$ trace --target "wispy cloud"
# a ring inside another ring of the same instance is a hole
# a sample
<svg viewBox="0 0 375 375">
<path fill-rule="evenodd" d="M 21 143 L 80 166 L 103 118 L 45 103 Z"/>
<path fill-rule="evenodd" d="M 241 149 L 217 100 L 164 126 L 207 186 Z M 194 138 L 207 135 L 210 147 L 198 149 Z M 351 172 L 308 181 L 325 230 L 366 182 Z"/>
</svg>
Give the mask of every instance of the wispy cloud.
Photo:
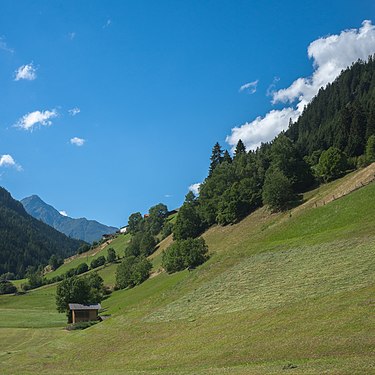
<svg viewBox="0 0 375 375">
<path fill-rule="evenodd" d="M 54 108 L 53 110 L 39 111 L 35 111 L 27 114 L 22 117 L 18 121 L 14 126 L 22 129 L 32 131 L 35 127 L 39 126 L 48 126 L 52 125 L 51 119 L 57 117 L 58 115 L 57 111 Z"/>
<path fill-rule="evenodd" d="M 103 26 L 103 28 L 107 28 L 111 26 L 112 22 L 113 21 L 109 18 L 108 18 Z"/>
<path fill-rule="evenodd" d="M 68 33 L 68 36 L 70 40 L 71 40 L 75 39 L 76 35 L 76 32 L 72 32 Z"/>
<path fill-rule="evenodd" d="M 199 191 L 201 183 L 196 183 L 189 186 L 189 191 L 193 192 L 194 194 L 194 195 L 198 196 L 199 195 Z"/>
<path fill-rule="evenodd" d="M 10 53 L 14 53 L 14 50 L 8 46 L 6 42 L 5 37 L 1 36 L 0 36 L 0 50 L 3 50 Z"/>
<path fill-rule="evenodd" d="M 36 70 L 32 63 L 24 65 L 23 65 L 18 68 L 15 73 L 15 81 L 24 80 L 35 80 L 37 76 L 36 74 Z"/>
<path fill-rule="evenodd" d="M 16 169 L 18 171 L 22 171 L 22 166 L 17 163 L 16 162 L 12 156 L 8 154 L 3 154 L 5 155 L 0 155 L 0 167 L 12 167 Z"/>
<path fill-rule="evenodd" d="M 268 96 L 273 96 L 273 95 L 275 91 L 277 82 L 281 81 L 280 80 L 280 78 L 276 76 L 275 76 L 272 82 L 267 89 L 266 94 Z"/>
<path fill-rule="evenodd" d="M 254 94 L 257 90 L 257 87 L 259 80 L 255 80 L 257 81 L 249 82 L 247 83 L 242 85 L 239 90 L 239 92 L 243 92 L 244 91 L 250 94 Z"/>
<path fill-rule="evenodd" d="M 74 137 L 70 139 L 70 143 L 77 146 L 83 146 L 86 141 L 85 139 L 77 137 Z"/>
<path fill-rule="evenodd" d="M 74 108 L 68 110 L 68 111 L 71 116 L 74 116 L 80 113 L 81 112 L 80 108 L 76 107 Z"/>
<path fill-rule="evenodd" d="M 234 148 L 240 138 L 248 149 L 254 149 L 259 146 L 261 142 L 271 141 L 279 132 L 288 128 L 289 120 L 295 121 L 302 112 L 304 108 L 318 92 L 320 88 L 334 81 L 343 70 L 359 59 L 366 60 L 368 56 L 375 53 L 375 28 L 370 21 L 365 20 L 359 29 L 344 30 L 339 34 L 320 38 L 314 41 L 308 46 L 307 53 L 313 64 L 313 74 L 309 77 L 301 77 L 295 80 L 289 87 L 275 91 L 269 88 L 269 92 L 272 96 L 272 103 L 289 103 L 289 105 L 280 110 L 272 110 L 263 117 L 258 117 L 254 120 L 232 129 L 231 133 L 225 140 Z"/>
<path fill-rule="evenodd" d="M 170 198 L 173 196 L 170 194 L 165 194 L 164 197 L 166 198 Z"/>
</svg>

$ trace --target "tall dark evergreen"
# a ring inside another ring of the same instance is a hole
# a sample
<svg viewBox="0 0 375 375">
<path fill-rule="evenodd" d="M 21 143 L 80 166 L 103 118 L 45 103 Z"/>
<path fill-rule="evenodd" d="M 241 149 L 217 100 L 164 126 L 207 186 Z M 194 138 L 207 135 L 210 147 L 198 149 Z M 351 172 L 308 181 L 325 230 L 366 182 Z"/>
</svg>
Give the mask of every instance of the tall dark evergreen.
<svg viewBox="0 0 375 375">
<path fill-rule="evenodd" d="M 219 143 L 217 142 L 214 146 L 212 150 L 212 153 L 210 159 L 211 163 L 210 164 L 209 172 L 209 176 L 211 176 L 216 167 L 222 162 L 223 154 L 222 148 L 221 147 Z"/>
<path fill-rule="evenodd" d="M 244 144 L 240 138 L 236 146 L 234 153 L 234 157 L 238 157 L 240 155 L 246 154 L 246 148 Z"/>
<path fill-rule="evenodd" d="M 228 151 L 226 150 L 225 150 L 223 155 L 222 162 L 232 163 L 232 159 Z"/>
</svg>

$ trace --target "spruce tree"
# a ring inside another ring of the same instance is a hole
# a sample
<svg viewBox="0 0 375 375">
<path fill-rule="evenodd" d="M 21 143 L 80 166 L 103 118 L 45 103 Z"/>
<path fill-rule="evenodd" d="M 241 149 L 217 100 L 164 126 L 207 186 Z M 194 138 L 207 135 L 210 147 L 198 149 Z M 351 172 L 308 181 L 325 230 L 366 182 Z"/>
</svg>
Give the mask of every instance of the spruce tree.
<svg viewBox="0 0 375 375">
<path fill-rule="evenodd" d="M 237 142 L 236 148 L 234 152 L 234 157 L 238 157 L 239 155 L 246 154 L 246 148 L 241 139 Z"/>
<path fill-rule="evenodd" d="M 232 163 L 232 159 L 228 151 L 226 150 L 225 149 L 224 154 L 222 160 L 223 162 Z"/>
<path fill-rule="evenodd" d="M 218 142 L 217 141 L 212 150 L 212 153 L 210 159 L 211 161 L 209 171 L 209 176 L 211 176 L 215 168 L 222 162 L 223 154 L 222 148 Z"/>
</svg>

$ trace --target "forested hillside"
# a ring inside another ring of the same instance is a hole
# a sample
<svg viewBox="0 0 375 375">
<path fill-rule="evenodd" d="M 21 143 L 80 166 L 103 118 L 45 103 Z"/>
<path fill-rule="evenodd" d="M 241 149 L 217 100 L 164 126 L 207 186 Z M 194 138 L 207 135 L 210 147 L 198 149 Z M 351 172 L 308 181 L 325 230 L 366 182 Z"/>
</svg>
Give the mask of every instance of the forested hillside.
<svg viewBox="0 0 375 375">
<path fill-rule="evenodd" d="M 321 151 L 333 146 L 339 148 L 350 157 L 359 156 L 364 153 L 366 141 L 370 136 L 375 134 L 375 58 L 370 56 L 367 62 L 359 61 L 344 71 L 333 83 L 328 85 L 325 89 L 321 89 L 318 94 L 306 108 L 298 120 L 292 124 L 286 134 L 295 142 L 301 155 L 310 155 L 315 151 Z"/>
<path fill-rule="evenodd" d="M 333 83 L 322 89 L 304 111 L 296 123 L 290 123 L 289 129 L 270 142 L 261 145 L 257 150 L 248 152 L 240 139 L 232 156 L 217 143 L 212 149 L 211 162 L 208 175 L 200 187 L 199 197 L 188 196 L 179 213 L 174 231 L 175 239 L 195 237 L 215 223 L 223 225 L 235 223 L 265 203 L 273 212 L 288 209 L 299 203 L 301 193 L 322 182 L 327 182 L 341 176 L 351 170 L 368 165 L 375 160 L 375 58 L 370 56 L 367 62 L 359 61 L 344 71 Z"/>
<path fill-rule="evenodd" d="M 48 263 L 49 258 L 53 255 L 63 258 L 74 254 L 83 242 L 72 239 L 59 232 L 53 228 L 27 214 L 21 203 L 13 199 L 8 191 L 0 187 L 0 275 L 7 272 L 11 272 L 19 277 L 23 277 L 27 266 L 35 266 L 44 265 Z"/>
</svg>

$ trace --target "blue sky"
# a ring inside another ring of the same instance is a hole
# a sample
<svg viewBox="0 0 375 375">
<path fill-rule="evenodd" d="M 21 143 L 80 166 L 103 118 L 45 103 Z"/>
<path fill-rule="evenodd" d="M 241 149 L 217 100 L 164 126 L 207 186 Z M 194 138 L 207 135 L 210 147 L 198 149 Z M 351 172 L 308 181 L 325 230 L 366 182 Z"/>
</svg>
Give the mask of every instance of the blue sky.
<svg viewBox="0 0 375 375">
<path fill-rule="evenodd" d="M 163 201 L 171 209 L 180 205 L 190 185 L 201 182 L 206 176 L 212 147 L 217 140 L 228 150 L 241 137 L 249 148 L 273 137 L 292 118 L 296 118 L 318 88 L 335 78 L 341 69 L 358 58 L 375 52 L 375 6 L 373 1 L 162 1 L 2 1 L 0 8 L 0 183 L 18 199 L 34 194 L 73 217 L 86 217 L 117 226 L 125 224 L 129 215 L 136 211 L 146 212 L 150 206 Z"/>
</svg>

